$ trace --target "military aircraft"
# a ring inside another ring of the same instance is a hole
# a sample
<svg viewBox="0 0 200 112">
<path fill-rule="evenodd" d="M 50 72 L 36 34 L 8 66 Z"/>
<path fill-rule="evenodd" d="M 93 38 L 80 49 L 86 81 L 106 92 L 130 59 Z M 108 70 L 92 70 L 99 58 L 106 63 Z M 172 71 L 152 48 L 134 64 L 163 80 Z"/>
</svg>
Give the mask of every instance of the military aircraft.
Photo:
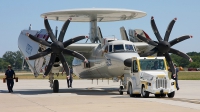
<svg viewBox="0 0 200 112">
<path fill-rule="evenodd" d="M 131 57 L 150 56 L 152 55 L 157 56 L 165 56 L 169 66 L 174 74 L 175 72 L 172 61 L 170 57 L 169 53 L 173 53 L 180 56 L 185 58 L 190 61 L 193 61 L 188 55 L 180 51 L 170 48 L 174 45 L 184 40 L 193 37 L 189 35 L 182 36 L 173 40 L 168 42 L 171 31 L 176 19 L 173 19 L 170 23 L 167 29 L 164 39 L 161 37 L 157 28 L 153 16 L 151 19 L 151 25 L 154 32 L 158 41 L 153 41 L 142 29 L 129 30 L 129 38 L 124 27 L 120 27 L 121 36 L 122 40 L 119 40 L 114 37 L 108 38 L 103 37 L 99 26 L 97 26 L 97 22 L 106 22 L 119 21 L 130 20 L 146 16 L 146 13 L 141 11 L 125 9 L 96 8 L 90 8 L 88 9 L 78 9 L 64 10 L 49 12 L 41 14 L 44 19 L 44 24 L 46 29 L 39 30 L 25 30 L 21 31 L 18 42 L 18 45 L 20 50 L 27 62 L 31 70 L 34 74 L 37 77 L 40 72 L 44 72 L 44 76 L 49 76 L 50 87 L 53 88 L 54 93 L 59 91 L 59 85 L 58 80 L 54 80 L 54 74 L 58 74 L 60 70 L 64 69 L 67 75 L 69 75 L 69 69 L 68 65 L 63 56 L 64 54 L 70 55 L 74 57 L 73 64 L 73 69 L 75 74 L 79 77 L 83 79 L 89 79 L 112 78 L 117 80 L 119 79 L 122 81 L 125 70 L 130 70 L 131 66 Z M 68 26 L 70 22 L 89 22 L 90 26 L 89 30 L 90 32 L 88 37 L 84 35 L 75 37 L 63 42 L 63 39 Z M 57 39 L 57 29 L 55 35 L 53 33 L 49 24 L 48 20 L 65 21 L 63 26 Z M 90 39 L 91 43 L 74 43 L 83 39 Z M 51 41 L 48 41 L 49 36 Z"/>
</svg>

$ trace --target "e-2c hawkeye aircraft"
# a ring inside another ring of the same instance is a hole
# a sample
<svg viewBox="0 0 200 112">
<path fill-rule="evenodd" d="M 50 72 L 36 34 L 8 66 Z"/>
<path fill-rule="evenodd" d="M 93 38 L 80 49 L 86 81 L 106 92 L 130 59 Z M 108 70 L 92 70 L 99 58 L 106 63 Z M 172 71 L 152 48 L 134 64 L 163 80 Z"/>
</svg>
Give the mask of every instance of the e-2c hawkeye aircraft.
<svg viewBox="0 0 200 112">
<path fill-rule="evenodd" d="M 64 58 L 65 53 L 74 57 L 73 66 L 74 73 L 79 77 L 83 79 L 89 79 L 112 78 L 116 81 L 120 80 L 121 81 L 119 89 L 119 93 L 127 92 L 132 97 L 140 97 L 141 95 L 144 97 L 148 97 L 150 93 L 155 94 L 156 97 L 164 96 L 168 95 L 168 97 L 174 97 L 175 93 L 175 80 L 169 80 L 167 62 L 173 74 L 175 74 L 175 70 L 171 59 L 169 53 L 172 53 L 187 59 L 187 60 L 192 61 L 192 59 L 186 54 L 170 47 L 184 40 L 193 37 L 189 35 L 185 35 L 168 42 L 171 31 L 176 19 L 173 19 L 170 23 L 166 31 L 164 38 L 161 37 L 157 28 L 153 16 L 151 19 L 151 25 L 154 33 L 158 41 L 153 41 L 142 29 L 129 30 L 129 38 L 124 27 L 120 27 L 121 36 L 122 40 L 119 40 L 114 37 L 108 38 L 103 37 L 99 26 L 97 26 L 97 22 L 102 22 L 121 21 L 134 19 L 143 17 L 147 14 L 141 11 L 124 9 L 93 8 L 92 8 L 90 9 L 81 9 L 63 10 L 44 13 L 40 16 L 44 18 L 44 24 L 46 29 L 36 30 L 25 30 L 21 31 L 18 41 L 19 48 L 29 67 L 35 76 L 36 78 L 42 71 L 45 76 L 49 76 L 50 87 L 53 88 L 54 93 L 59 91 L 59 81 L 54 79 L 54 75 L 57 74 L 64 69 L 67 75 L 69 75 L 69 68 L 67 63 Z M 63 42 L 64 36 L 70 22 L 90 22 L 89 32 L 89 36 L 78 36 Z M 49 24 L 48 20 L 65 21 L 65 22 L 57 39 L 57 35 L 57 29 L 55 35 L 54 35 Z M 91 43 L 74 43 L 85 38 L 90 39 Z M 48 41 L 49 36 L 51 41 Z"/>
</svg>

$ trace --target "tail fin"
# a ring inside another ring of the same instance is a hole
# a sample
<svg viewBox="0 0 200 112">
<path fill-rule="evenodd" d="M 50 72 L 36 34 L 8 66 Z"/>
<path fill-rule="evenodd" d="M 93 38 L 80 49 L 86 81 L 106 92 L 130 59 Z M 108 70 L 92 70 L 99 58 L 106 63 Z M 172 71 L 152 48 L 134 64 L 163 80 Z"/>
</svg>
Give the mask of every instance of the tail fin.
<svg viewBox="0 0 200 112">
<path fill-rule="evenodd" d="M 100 27 L 98 25 L 97 30 L 97 35 L 100 42 L 101 44 L 102 42 L 103 36 L 102 35 Z"/>
<path fill-rule="evenodd" d="M 147 37 L 146 38 L 151 40 L 151 39 L 145 31 L 140 29 L 134 29 L 136 30 L 129 29 L 129 31 L 130 41 L 135 42 L 143 42 L 138 38 L 137 37 L 135 34 L 136 33 L 142 35 L 143 37 Z"/>
<path fill-rule="evenodd" d="M 126 40 L 129 41 L 129 40 L 128 36 L 124 27 L 120 27 L 120 31 L 122 40 Z"/>
</svg>

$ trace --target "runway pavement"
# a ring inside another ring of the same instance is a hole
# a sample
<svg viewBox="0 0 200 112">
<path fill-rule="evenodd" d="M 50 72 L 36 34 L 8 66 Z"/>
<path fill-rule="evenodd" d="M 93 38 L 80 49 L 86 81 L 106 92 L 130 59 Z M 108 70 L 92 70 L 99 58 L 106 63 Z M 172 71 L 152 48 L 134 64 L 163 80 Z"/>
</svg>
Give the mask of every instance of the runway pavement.
<svg viewBox="0 0 200 112">
<path fill-rule="evenodd" d="M 178 92 L 177 90 L 174 98 L 155 98 L 154 95 L 150 95 L 150 98 L 130 98 L 125 92 L 124 95 L 119 95 L 118 90 L 117 92 L 119 86 L 119 82 L 115 82 L 109 81 L 109 85 L 107 80 L 101 81 L 100 79 L 98 82 L 98 86 L 96 80 L 93 81 L 93 85 L 91 80 L 74 80 L 73 84 L 73 88 L 68 89 L 66 84 L 66 80 L 59 80 L 60 88 L 59 93 L 52 93 L 52 91 L 49 87 L 48 79 L 42 79 L 40 80 L 19 80 L 19 82 L 15 84 L 14 89 L 14 93 L 8 93 L 6 85 L 1 79 L 0 86 L 0 111 L 3 112 L 39 112 L 73 112 L 123 112 L 121 111 L 128 112 L 132 112 L 136 111 L 141 112 L 158 112 L 156 111 L 165 112 L 200 112 L 200 81 L 182 81 L 184 80 L 179 81 L 180 89 Z"/>
</svg>

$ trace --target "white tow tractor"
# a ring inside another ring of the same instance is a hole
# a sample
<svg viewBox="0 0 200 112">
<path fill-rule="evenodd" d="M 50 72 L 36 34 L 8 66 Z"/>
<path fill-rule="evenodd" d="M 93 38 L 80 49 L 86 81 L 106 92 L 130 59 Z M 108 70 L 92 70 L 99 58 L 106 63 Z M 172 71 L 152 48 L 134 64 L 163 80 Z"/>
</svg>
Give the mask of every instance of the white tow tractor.
<svg viewBox="0 0 200 112">
<path fill-rule="evenodd" d="M 175 94 L 176 84 L 175 85 L 175 80 L 171 79 L 169 79 L 168 74 L 168 70 L 166 62 L 165 57 L 133 57 L 131 63 L 132 64 L 131 69 L 125 69 L 124 72 L 124 77 L 122 78 L 121 79 L 122 82 L 119 90 L 120 94 L 123 94 L 123 92 L 128 92 L 126 93 L 130 94 L 130 97 L 140 97 L 141 95 L 146 98 L 149 97 L 149 94 L 155 94 L 155 97 L 165 97 L 167 94 L 169 98 L 173 98 Z"/>
</svg>

